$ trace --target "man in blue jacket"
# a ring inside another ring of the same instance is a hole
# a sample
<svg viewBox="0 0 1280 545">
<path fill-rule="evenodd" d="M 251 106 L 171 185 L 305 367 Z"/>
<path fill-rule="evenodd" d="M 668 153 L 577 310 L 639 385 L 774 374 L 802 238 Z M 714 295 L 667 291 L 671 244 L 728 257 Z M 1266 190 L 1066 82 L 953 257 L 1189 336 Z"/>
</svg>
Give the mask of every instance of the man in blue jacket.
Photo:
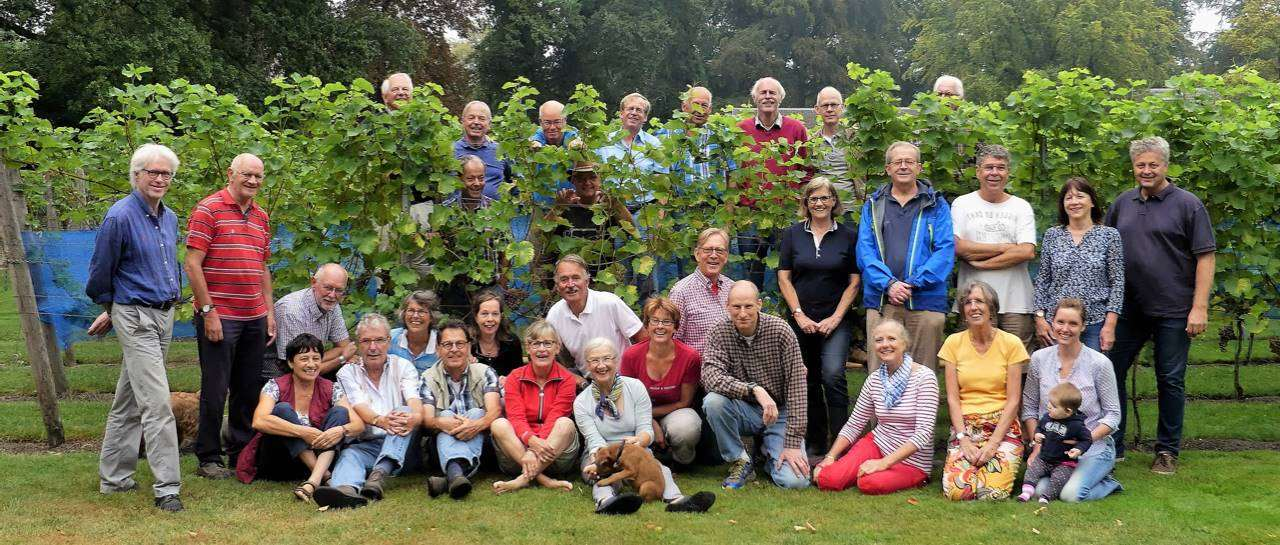
<svg viewBox="0 0 1280 545">
<path fill-rule="evenodd" d="M 919 149 L 911 143 L 900 141 L 891 144 L 885 154 L 886 170 L 891 182 L 877 189 L 864 204 L 861 218 L 856 260 L 863 277 L 863 300 L 867 311 L 868 367 L 873 372 L 881 365 L 874 346 L 873 331 L 881 319 L 896 319 L 906 326 L 910 338 L 908 352 L 915 361 L 936 369 L 938 352 L 942 344 L 945 316 L 948 306 L 948 279 L 954 264 L 954 239 L 949 205 L 927 180 L 917 179 L 922 169 Z"/>
</svg>

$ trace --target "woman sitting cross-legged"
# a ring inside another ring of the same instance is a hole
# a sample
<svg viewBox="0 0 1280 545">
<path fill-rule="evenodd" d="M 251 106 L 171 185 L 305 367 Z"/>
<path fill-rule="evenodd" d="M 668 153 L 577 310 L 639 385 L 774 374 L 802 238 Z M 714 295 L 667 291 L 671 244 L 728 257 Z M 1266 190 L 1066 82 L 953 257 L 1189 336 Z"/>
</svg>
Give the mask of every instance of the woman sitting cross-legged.
<svg viewBox="0 0 1280 545">
<path fill-rule="evenodd" d="M 595 452 L 611 443 L 622 441 L 646 448 L 650 446 L 653 436 L 651 402 L 645 386 L 640 380 L 618 375 L 619 356 L 616 346 L 608 339 L 598 337 L 588 341 L 583 347 L 583 355 L 587 365 L 589 384 L 577 397 L 574 403 L 575 420 L 586 441 L 582 462 L 583 481 L 593 484 L 592 494 L 596 502 L 596 512 L 603 514 L 629 514 L 639 509 L 644 501 L 639 495 L 632 493 L 617 494 L 621 482 L 603 486 L 594 484 L 598 480 Z M 668 467 L 659 463 L 663 483 L 662 498 L 667 504 L 666 510 L 676 512 L 705 512 L 714 503 L 715 495 L 709 492 L 700 492 L 691 496 L 682 495 Z"/>
<path fill-rule="evenodd" d="M 869 376 L 863 385 L 853 412 L 835 440 L 829 452 L 815 468 L 813 481 L 820 489 L 838 491 L 855 485 L 865 494 L 885 494 L 922 485 L 927 480 L 932 464 L 934 426 L 938 408 L 939 390 L 936 375 L 928 367 L 915 363 L 905 352 L 909 342 L 904 326 L 896 320 L 888 319 L 880 322 L 872 332 L 871 345 L 883 364 Z M 872 417 L 878 422 L 874 429 L 858 438 Z"/>
<path fill-rule="evenodd" d="M 265 383 L 251 424 L 257 432 L 241 453 L 237 462 L 237 477 L 247 484 L 257 477 L 270 480 L 287 480 L 306 479 L 292 491 L 297 498 L 308 502 L 335 458 L 335 451 L 346 437 L 358 436 L 364 429 L 362 420 L 350 418 L 349 406 L 339 384 L 320 377 L 320 367 L 324 351 L 322 340 L 310 334 L 304 333 L 294 338 L 286 347 L 285 356 L 291 372 Z"/>
</svg>

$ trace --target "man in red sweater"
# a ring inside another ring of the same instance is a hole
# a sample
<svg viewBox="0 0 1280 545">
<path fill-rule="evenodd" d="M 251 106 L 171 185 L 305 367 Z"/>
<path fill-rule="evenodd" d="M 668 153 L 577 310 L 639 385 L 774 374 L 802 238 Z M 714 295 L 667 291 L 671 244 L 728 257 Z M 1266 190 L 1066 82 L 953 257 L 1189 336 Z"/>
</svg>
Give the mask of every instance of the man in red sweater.
<svg viewBox="0 0 1280 545">
<path fill-rule="evenodd" d="M 751 90 L 751 97 L 756 109 L 756 115 L 743 120 L 737 125 L 755 140 L 752 151 L 758 153 L 770 142 L 782 142 L 786 144 L 781 151 L 780 159 L 769 158 L 765 163 L 766 173 L 761 173 L 759 183 L 762 190 L 772 189 L 774 183 L 786 180 L 793 188 L 798 189 L 809 176 L 809 172 L 801 166 L 787 164 L 795 154 L 807 158 L 807 150 L 801 145 L 808 140 L 807 130 L 802 122 L 781 115 L 779 109 L 786 93 L 779 81 L 772 77 L 763 77 L 755 82 Z M 749 228 L 738 235 L 738 252 L 743 256 L 754 254 L 758 258 L 746 261 L 746 278 L 764 289 L 764 260 L 775 243 L 773 232 L 762 232 Z M 751 181 L 741 181 L 743 192 L 738 202 L 741 207 L 756 208 L 756 199 L 747 196 L 751 187 Z M 747 162 L 744 167 L 752 167 L 754 162 Z"/>
</svg>

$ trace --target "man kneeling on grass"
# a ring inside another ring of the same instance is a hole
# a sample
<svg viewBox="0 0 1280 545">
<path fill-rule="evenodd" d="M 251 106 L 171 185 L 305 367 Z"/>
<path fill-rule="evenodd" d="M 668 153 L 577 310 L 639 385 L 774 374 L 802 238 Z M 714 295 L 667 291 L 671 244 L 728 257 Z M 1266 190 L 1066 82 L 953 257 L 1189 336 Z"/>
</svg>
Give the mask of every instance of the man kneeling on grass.
<svg viewBox="0 0 1280 545">
<path fill-rule="evenodd" d="M 507 376 L 504 390 L 506 417 L 497 419 L 491 427 L 499 467 L 505 474 L 515 476 L 512 480 L 494 482 L 494 490 L 500 494 L 520 489 L 535 483 L 551 489 L 572 490 L 572 483 L 554 478 L 568 475 L 576 469 L 580 446 L 577 429 L 573 419 L 573 404 L 576 394 L 576 377 L 554 359 L 561 349 L 560 339 L 554 328 L 546 320 L 539 320 L 526 327 L 524 340 L 530 363 L 515 370 Z"/>
<path fill-rule="evenodd" d="M 494 369 L 481 363 L 471 363 L 471 334 L 462 322 L 446 322 L 438 330 L 437 353 L 441 355 L 441 362 L 422 373 L 423 422 L 425 427 L 435 431 L 435 443 L 444 477 L 433 476 L 428 479 L 428 492 L 433 498 L 447 491 L 453 499 L 462 499 L 472 490 L 470 479 L 478 470 L 480 457 L 490 426 L 502 413 L 498 377 Z"/>
<path fill-rule="evenodd" d="M 386 353 L 390 343 L 390 325 L 381 314 L 371 313 L 363 316 L 356 328 L 359 356 L 356 362 L 342 367 L 338 374 L 338 379 L 354 412 L 367 426 L 363 434 L 342 451 L 335 466 L 328 485 L 315 490 L 314 499 L 318 505 L 339 508 L 355 508 L 382 499 L 385 477 L 397 474 L 415 461 L 406 461 L 406 454 L 415 454 L 409 446 L 417 444 L 422 413 L 422 402 L 420 398 L 420 377 L 415 367 L 408 360 Z"/>
</svg>

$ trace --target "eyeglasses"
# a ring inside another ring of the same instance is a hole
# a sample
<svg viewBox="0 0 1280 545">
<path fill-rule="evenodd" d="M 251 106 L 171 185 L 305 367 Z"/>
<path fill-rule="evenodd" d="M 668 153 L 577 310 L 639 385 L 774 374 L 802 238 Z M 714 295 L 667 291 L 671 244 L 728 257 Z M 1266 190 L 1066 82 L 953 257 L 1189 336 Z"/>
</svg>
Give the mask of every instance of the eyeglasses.
<svg viewBox="0 0 1280 545">
<path fill-rule="evenodd" d="M 675 325 L 675 321 L 668 319 L 652 319 L 648 322 L 652 325 L 663 326 L 671 326 Z"/>
<path fill-rule="evenodd" d="M 637 106 L 633 106 L 631 107 L 623 108 L 623 113 L 638 113 L 645 114 L 647 113 L 647 109 L 643 107 Z"/>
<path fill-rule="evenodd" d="M 832 197 L 828 195 L 824 195 L 820 196 L 812 196 L 808 197 L 807 201 L 811 204 L 822 204 L 829 203 L 832 199 Z"/>
<path fill-rule="evenodd" d="M 585 361 L 590 365 L 597 365 L 603 363 L 611 363 L 616 360 L 616 356 L 612 355 L 600 357 L 593 358 L 589 358 Z"/>
<path fill-rule="evenodd" d="M 914 159 L 900 159 L 895 161 L 889 162 L 888 165 L 896 167 L 905 166 L 912 166 L 917 165 L 918 161 Z"/>
<path fill-rule="evenodd" d="M 724 248 L 714 247 L 703 247 L 698 249 L 706 254 L 715 255 L 727 255 L 728 251 Z"/>
<path fill-rule="evenodd" d="M 423 316 L 430 315 L 430 309 L 408 308 L 403 311 L 403 314 L 407 316 L 412 315 L 418 315 Z"/>
<path fill-rule="evenodd" d="M 358 343 L 364 345 L 375 344 L 384 344 L 389 343 L 390 339 L 386 337 L 379 337 L 375 338 L 363 338 L 359 339 Z"/>
<path fill-rule="evenodd" d="M 548 340 L 530 340 L 527 344 L 532 348 L 550 348 L 556 346 L 556 341 Z"/>
<path fill-rule="evenodd" d="M 254 173 L 238 172 L 237 174 L 241 177 L 247 180 L 257 179 L 258 180 L 264 180 L 264 174 L 258 173 Z"/>
<path fill-rule="evenodd" d="M 469 341 L 444 341 L 437 344 L 442 348 L 446 350 L 461 349 L 465 348 L 469 345 Z"/>
<path fill-rule="evenodd" d="M 566 120 L 562 119 L 557 120 L 540 120 L 540 124 L 544 126 L 563 126 L 566 124 Z"/>
<path fill-rule="evenodd" d="M 151 177 L 166 180 L 171 180 L 175 174 L 170 171 L 158 170 L 146 169 L 144 168 L 139 171 L 145 173 Z"/>
<path fill-rule="evenodd" d="M 346 289 L 337 287 L 321 285 L 320 289 L 323 293 L 330 294 L 338 296 L 342 296 L 346 294 Z"/>
<path fill-rule="evenodd" d="M 817 106 L 817 109 L 822 110 L 836 110 L 842 105 L 838 103 L 831 103 L 829 104 L 822 104 Z"/>
</svg>

